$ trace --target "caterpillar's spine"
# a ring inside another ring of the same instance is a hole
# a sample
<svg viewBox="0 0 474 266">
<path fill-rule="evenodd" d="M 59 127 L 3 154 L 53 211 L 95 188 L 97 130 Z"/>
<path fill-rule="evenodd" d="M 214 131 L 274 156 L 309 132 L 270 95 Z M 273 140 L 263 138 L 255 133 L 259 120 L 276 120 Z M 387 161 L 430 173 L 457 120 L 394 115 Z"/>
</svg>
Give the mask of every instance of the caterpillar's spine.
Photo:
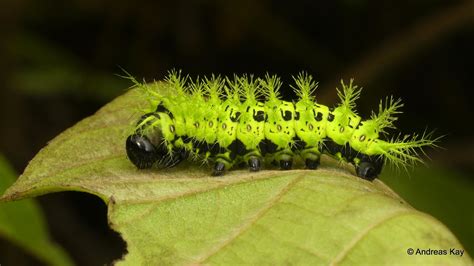
<svg viewBox="0 0 474 266">
<path fill-rule="evenodd" d="M 296 86 L 292 86 L 299 99 L 295 102 L 288 102 L 281 99 L 280 95 L 281 81 L 277 76 L 266 75 L 264 79 L 255 78 L 251 75 L 235 76 L 231 79 L 213 75 L 209 78 L 198 78 L 194 81 L 176 71 L 172 71 L 165 80 L 166 90 L 157 90 L 156 85 L 138 83 L 134 78 L 130 77 L 144 92 L 151 106 L 137 124 L 133 133 L 127 139 L 127 152 L 132 162 L 140 168 L 147 168 L 154 164 L 165 166 L 171 166 L 188 157 L 215 160 L 214 174 L 222 174 L 225 169 L 229 169 L 237 162 L 242 161 L 248 163 L 251 170 L 256 171 L 260 169 L 261 161 L 264 157 L 278 162 L 282 169 L 291 169 L 294 154 L 299 154 L 306 163 L 307 168 L 313 169 L 318 166 L 321 153 L 325 153 L 354 164 L 358 175 L 367 179 L 374 179 L 380 172 L 385 160 L 402 167 L 421 161 L 418 154 L 425 146 L 435 146 L 436 139 L 432 139 L 430 134 L 407 136 L 386 141 L 380 139 L 380 134 L 386 134 L 385 129 L 392 128 L 403 105 L 399 99 L 395 100 L 392 96 L 380 102 L 378 113 L 372 113 L 370 120 L 362 121 L 356 110 L 356 101 L 360 96 L 362 89 L 353 84 L 353 79 L 347 84 L 341 81 L 341 89 L 337 89 L 340 104 L 333 108 L 317 103 L 314 95 L 317 85 L 312 76 L 302 72 L 294 78 Z M 264 96 L 265 102 L 258 101 Z"/>
</svg>

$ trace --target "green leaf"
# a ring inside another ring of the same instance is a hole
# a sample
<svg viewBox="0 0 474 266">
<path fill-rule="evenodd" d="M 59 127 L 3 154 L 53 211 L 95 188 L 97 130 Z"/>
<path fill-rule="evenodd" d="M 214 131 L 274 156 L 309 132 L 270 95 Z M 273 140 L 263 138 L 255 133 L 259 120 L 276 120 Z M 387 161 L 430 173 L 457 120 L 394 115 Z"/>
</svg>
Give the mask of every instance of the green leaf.
<svg viewBox="0 0 474 266">
<path fill-rule="evenodd" d="M 137 170 L 126 158 L 124 147 L 125 138 L 140 114 L 137 110 L 146 102 L 136 90 L 132 90 L 107 105 L 95 114 L 59 135 L 31 161 L 24 173 L 0 200 L 12 200 L 57 191 L 69 190 L 84 191 L 101 197 L 108 205 L 109 225 L 121 234 L 127 243 L 127 254 L 117 263 L 126 265 L 149 264 L 237 264 L 386 264 L 403 263 L 418 264 L 435 263 L 445 265 L 470 265 L 472 261 L 466 252 L 462 257 L 451 255 L 439 256 L 407 255 L 407 249 L 464 249 L 453 234 L 442 224 L 432 217 L 414 209 L 380 181 L 368 182 L 355 177 L 350 169 L 324 157 L 322 167 L 315 171 L 300 170 L 286 171 L 267 170 L 256 173 L 241 170 L 231 171 L 222 178 L 209 177 L 209 168 L 189 164 L 165 170 Z"/>
<path fill-rule="evenodd" d="M 42 262 L 52 265 L 72 265 L 72 261 L 60 246 L 57 245 L 50 239 L 44 217 L 38 204 L 34 199 L 26 199 L 18 202 L 0 203 L 0 238 L 4 238 L 21 247 Z M 15 179 L 16 175 L 4 157 L 0 154 L 0 194 L 2 194 L 8 186 L 12 185 Z"/>
</svg>

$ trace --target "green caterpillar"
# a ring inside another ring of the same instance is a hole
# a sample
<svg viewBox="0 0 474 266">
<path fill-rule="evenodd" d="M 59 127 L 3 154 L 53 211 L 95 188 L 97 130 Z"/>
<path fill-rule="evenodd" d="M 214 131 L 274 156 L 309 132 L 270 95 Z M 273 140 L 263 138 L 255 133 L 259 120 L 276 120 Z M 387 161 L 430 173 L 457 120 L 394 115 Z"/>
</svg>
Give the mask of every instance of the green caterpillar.
<svg viewBox="0 0 474 266">
<path fill-rule="evenodd" d="M 129 160 L 140 169 L 149 168 L 155 165 L 162 167 L 171 167 L 188 158 L 214 161 L 213 175 L 218 176 L 239 163 L 247 163 L 250 171 L 260 171 L 264 159 L 276 163 L 284 170 L 292 169 L 293 156 L 299 155 L 309 169 L 316 169 L 320 162 L 320 155 L 324 153 L 343 161 L 351 162 L 355 167 L 357 175 L 368 180 L 373 180 L 379 175 L 385 162 L 389 161 L 395 165 L 404 167 L 421 161 L 418 155 L 423 147 L 434 146 L 437 139 L 432 139 L 430 134 L 406 136 L 385 141 L 380 138 L 388 128 L 393 128 L 402 103 L 392 97 L 380 102 L 378 112 L 372 114 L 369 120 L 363 120 L 355 111 L 355 101 L 360 97 L 361 89 L 354 85 L 352 79 L 348 85 L 341 81 L 342 89 L 337 91 L 341 102 L 334 108 L 317 103 L 314 96 L 317 85 L 310 74 L 302 73 L 294 78 L 296 86 L 291 86 L 299 98 L 295 103 L 281 100 L 279 92 L 282 83 L 278 77 L 266 75 L 263 79 L 245 75 L 231 79 L 214 76 L 193 81 L 172 70 L 161 85 L 167 88 L 158 91 L 155 84 L 139 83 L 133 77 L 129 77 L 144 94 L 150 103 L 150 108 L 146 110 L 126 140 L 126 149 Z"/>
</svg>

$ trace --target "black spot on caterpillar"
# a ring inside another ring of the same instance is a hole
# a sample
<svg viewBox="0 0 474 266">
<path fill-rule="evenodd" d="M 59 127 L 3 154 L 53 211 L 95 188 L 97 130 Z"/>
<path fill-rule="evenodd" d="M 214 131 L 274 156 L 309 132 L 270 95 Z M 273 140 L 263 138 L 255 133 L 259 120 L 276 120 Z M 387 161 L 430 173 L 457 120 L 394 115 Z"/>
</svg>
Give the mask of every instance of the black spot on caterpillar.
<svg viewBox="0 0 474 266">
<path fill-rule="evenodd" d="M 341 81 L 342 90 L 336 89 L 341 102 L 335 107 L 329 107 L 315 102 L 314 94 L 317 84 L 310 75 L 303 73 L 294 78 L 296 86 L 292 87 L 298 96 L 298 101 L 289 102 L 280 99 L 279 90 L 282 84 L 277 76 L 268 76 L 255 79 L 251 76 L 234 77 L 234 79 L 215 77 L 200 79 L 191 82 L 188 77 L 182 77 L 179 72 L 172 71 L 164 81 L 172 93 L 159 92 L 152 84 L 138 83 L 134 78 L 130 77 L 148 98 L 151 104 L 133 129 L 133 133 L 126 139 L 126 149 L 129 160 L 139 168 L 149 168 L 155 165 L 163 167 L 171 167 L 188 158 L 197 158 L 214 161 L 213 175 L 221 175 L 235 165 L 247 163 L 251 171 L 260 171 L 263 159 L 278 163 L 283 170 L 291 169 L 294 155 L 300 156 L 308 169 L 317 169 L 322 153 L 353 164 L 358 176 L 371 181 L 379 175 L 385 162 L 389 161 L 398 166 L 406 167 L 421 160 L 417 155 L 422 148 L 428 146 L 436 146 L 435 142 L 440 138 L 432 139 L 431 134 L 415 135 L 396 138 L 386 141 L 382 139 L 387 128 L 395 128 L 394 123 L 397 119 L 395 115 L 400 113 L 399 108 L 403 106 L 400 99 L 395 100 L 391 97 L 380 103 L 378 112 L 372 114 L 369 120 L 363 120 L 355 111 L 355 101 L 360 97 L 361 89 L 354 85 L 352 79 L 348 85 Z M 263 96 L 266 98 L 264 102 L 256 100 Z"/>
</svg>

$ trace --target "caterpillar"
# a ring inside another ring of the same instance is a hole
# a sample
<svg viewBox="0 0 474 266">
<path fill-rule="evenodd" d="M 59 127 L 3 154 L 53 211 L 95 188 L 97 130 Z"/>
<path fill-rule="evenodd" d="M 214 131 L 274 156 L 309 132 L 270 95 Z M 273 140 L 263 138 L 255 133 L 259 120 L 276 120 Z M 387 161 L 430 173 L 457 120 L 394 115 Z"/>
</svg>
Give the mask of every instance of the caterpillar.
<svg viewBox="0 0 474 266">
<path fill-rule="evenodd" d="M 341 89 L 336 88 L 340 103 L 333 108 L 318 103 L 314 95 L 318 84 L 311 75 L 303 72 L 294 77 L 294 83 L 291 87 L 298 97 L 297 101 L 283 101 L 280 95 L 281 81 L 277 76 L 268 74 L 263 78 L 256 78 L 252 75 L 235 76 L 233 78 L 215 76 L 200 78 L 193 80 L 177 71 L 170 71 L 160 86 L 165 89 L 158 90 L 156 83 L 137 82 L 132 76 L 128 76 L 141 91 L 148 101 L 149 105 L 125 141 L 128 159 L 139 169 L 155 167 L 162 168 L 171 167 L 188 158 L 214 162 L 212 175 L 219 176 L 236 165 L 246 163 L 250 171 L 260 171 L 264 161 L 274 162 L 284 171 L 292 168 L 294 156 L 300 156 L 308 169 L 315 169 L 319 166 L 321 154 L 325 154 L 354 165 L 356 174 L 363 179 L 372 180 L 379 175 L 384 164 L 388 162 L 400 167 L 406 167 L 422 161 L 419 155 L 425 147 L 436 146 L 437 138 L 433 139 L 431 133 L 400 136 L 385 140 L 388 128 L 396 129 L 394 124 L 402 106 L 401 100 L 388 97 L 380 102 L 378 112 L 372 112 L 369 120 L 363 120 L 356 112 L 356 101 L 360 96 L 362 89 L 353 83 L 352 78 L 348 84 L 341 80 Z"/>
</svg>

